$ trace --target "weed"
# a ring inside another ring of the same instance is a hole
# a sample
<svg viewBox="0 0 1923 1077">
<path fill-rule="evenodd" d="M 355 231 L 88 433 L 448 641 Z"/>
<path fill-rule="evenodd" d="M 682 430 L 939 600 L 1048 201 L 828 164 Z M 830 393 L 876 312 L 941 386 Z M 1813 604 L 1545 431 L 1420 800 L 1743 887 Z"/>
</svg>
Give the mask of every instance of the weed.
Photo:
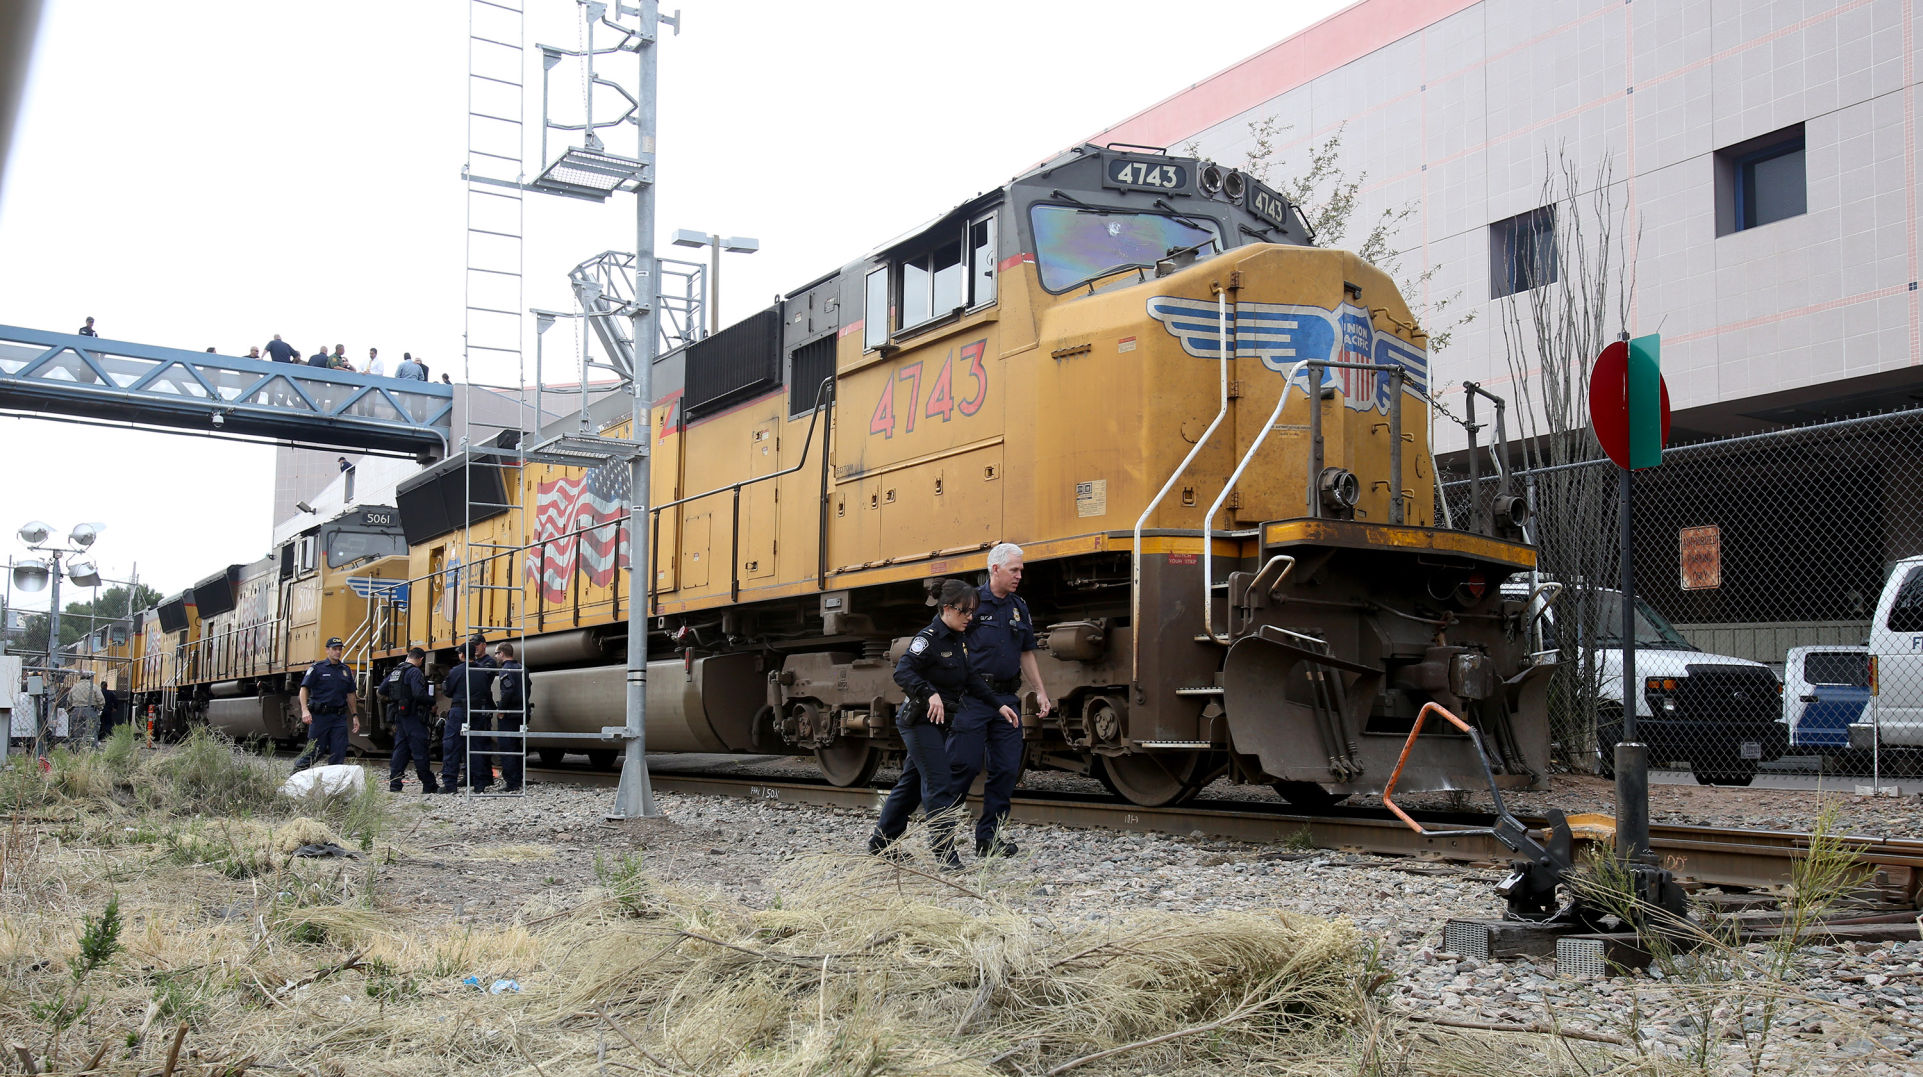
<svg viewBox="0 0 1923 1077">
<path fill-rule="evenodd" d="M 156 1015 L 171 1022 L 185 1022 L 196 1025 L 206 1016 L 208 1007 L 202 994 L 206 982 L 194 983 L 186 974 L 174 972 L 158 972 L 153 975 L 154 986 L 152 1001 L 157 1008 Z"/>
<path fill-rule="evenodd" d="M 1287 836 L 1282 843 L 1284 849 L 1294 852 L 1305 852 L 1312 851 L 1318 848 L 1314 835 L 1310 828 L 1306 826 Z"/>
<path fill-rule="evenodd" d="M 124 784 L 130 782 L 139 759 L 138 752 L 140 743 L 136 736 L 133 726 L 128 724 L 117 725 L 102 745 L 98 754 L 109 773 L 113 775 L 116 781 Z"/>
<path fill-rule="evenodd" d="M 658 914 L 658 905 L 650 893 L 651 887 L 645 875 L 642 856 L 633 853 L 623 854 L 618 860 L 608 861 L 597 852 L 594 863 L 595 876 L 611 897 L 627 916 L 646 917 Z"/>
<path fill-rule="evenodd" d="M 364 989 L 368 997 L 375 1000 L 383 1010 L 389 1003 L 399 1003 L 418 998 L 421 993 L 421 984 L 418 977 L 401 973 L 391 962 L 376 957 L 361 961 L 360 968 L 367 977 Z"/>
<path fill-rule="evenodd" d="M 101 915 L 87 920 L 81 935 L 79 952 L 68 961 L 69 983 L 56 1003 L 29 1003 L 29 1013 L 48 1027 L 47 1068 L 51 1069 L 56 1055 L 60 1036 L 87 1013 L 92 1004 L 92 998 L 81 991 L 90 975 L 122 949 L 119 940 L 122 925 L 119 894 L 111 895 Z"/>
<path fill-rule="evenodd" d="M 252 815 L 276 809 L 280 777 L 264 760 L 245 754 L 226 736 L 203 727 L 197 727 L 172 751 L 160 757 L 156 770 L 171 785 L 165 798 L 176 814 Z"/>
</svg>

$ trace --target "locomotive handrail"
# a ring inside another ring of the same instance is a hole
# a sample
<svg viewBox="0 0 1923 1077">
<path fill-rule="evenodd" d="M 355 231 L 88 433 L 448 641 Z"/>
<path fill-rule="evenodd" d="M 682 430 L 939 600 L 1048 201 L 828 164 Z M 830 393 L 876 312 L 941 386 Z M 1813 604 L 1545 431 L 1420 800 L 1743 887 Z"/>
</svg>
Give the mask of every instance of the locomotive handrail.
<svg viewBox="0 0 1923 1077">
<path fill-rule="evenodd" d="M 1228 410 L 1229 388 L 1228 366 L 1234 354 L 1227 332 L 1227 290 L 1217 282 L 1216 289 L 1218 304 L 1218 335 L 1217 346 L 1220 388 L 1218 412 L 1216 416 L 1144 509 L 1133 530 L 1130 621 L 1134 631 L 1139 632 L 1141 622 L 1142 536 L 1147 520 L 1212 437 L 1224 419 Z M 1131 647 L 1131 685 L 1139 682 L 1140 647 Z M 1204 547 L 1206 553 L 1212 539 L 1205 536 Z"/>
<path fill-rule="evenodd" d="M 1305 367 L 1319 372 L 1310 399 L 1312 450 L 1308 485 L 1312 502 L 1319 481 L 1321 390 L 1322 373 L 1331 368 L 1386 371 L 1396 384 L 1396 391 L 1392 393 L 1390 409 L 1392 446 L 1390 476 L 1392 512 L 1391 523 L 1402 523 L 1401 462 L 1401 397 L 1399 381 L 1405 371 L 1397 364 L 1366 364 L 1306 359 L 1291 365 L 1276 405 L 1203 517 L 1202 579 L 1204 632 L 1218 644 L 1227 645 L 1232 641 L 1227 632 L 1219 634 L 1214 629 L 1212 566 L 1214 518 L 1248 466 L 1276 427 L 1298 376 Z"/>
<path fill-rule="evenodd" d="M 730 579 L 730 601 L 739 601 L 739 518 L 740 491 L 743 487 L 793 474 L 806 465 L 814 439 L 815 430 L 825 406 L 832 400 L 834 376 L 830 375 L 822 380 L 818 387 L 815 403 L 800 459 L 791 467 L 767 475 L 754 477 L 675 500 L 651 506 L 651 549 L 658 551 L 660 516 L 662 511 L 727 491 L 732 491 Z M 652 566 L 646 566 L 649 584 L 646 594 L 649 613 L 653 612 L 655 593 L 655 580 Z"/>
</svg>

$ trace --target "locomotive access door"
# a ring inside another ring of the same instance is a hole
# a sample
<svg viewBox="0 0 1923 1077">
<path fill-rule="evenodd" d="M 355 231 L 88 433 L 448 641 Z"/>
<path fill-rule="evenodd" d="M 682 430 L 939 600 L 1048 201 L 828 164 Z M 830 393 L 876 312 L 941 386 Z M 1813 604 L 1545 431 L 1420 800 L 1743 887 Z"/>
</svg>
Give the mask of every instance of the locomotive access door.
<svg viewBox="0 0 1923 1077">
<path fill-rule="evenodd" d="M 743 487 L 740 496 L 740 543 L 735 571 L 746 581 L 774 576 L 779 512 L 778 481 L 764 478 L 780 470 L 779 422 L 769 421 L 757 425 L 751 433 L 748 445 L 747 474 L 749 478 L 762 480 Z"/>
</svg>

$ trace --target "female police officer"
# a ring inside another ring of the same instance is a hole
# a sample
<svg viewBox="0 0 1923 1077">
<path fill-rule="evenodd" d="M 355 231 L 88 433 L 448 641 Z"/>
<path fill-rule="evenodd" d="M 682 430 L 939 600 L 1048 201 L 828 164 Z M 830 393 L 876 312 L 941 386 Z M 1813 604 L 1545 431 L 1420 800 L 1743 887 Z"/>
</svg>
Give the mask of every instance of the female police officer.
<svg viewBox="0 0 1923 1077">
<path fill-rule="evenodd" d="M 971 670 L 963 634 L 979 601 L 974 588 L 959 580 L 946 580 L 936 592 L 937 613 L 932 622 L 914 637 L 896 667 L 894 678 L 907 694 L 907 703 L 898 711 L 896 724 L 907 751 L 901 775 L 886 801 L 869 844 L 869 852 L 882 855 L 905 832 L 910 815 L 919 804 L 932 821 L 936 856 L 947 867 L 961 866 L 952 844 L 953 821 L 937 817 L 954 803 L 949 795 L 952 767 L 945 748 L 949 720 L 960 711 L 963 695 L 974 696 L 1015 722 L 1019 717 L 993 697 L 984 681 Z"/>
</svg>

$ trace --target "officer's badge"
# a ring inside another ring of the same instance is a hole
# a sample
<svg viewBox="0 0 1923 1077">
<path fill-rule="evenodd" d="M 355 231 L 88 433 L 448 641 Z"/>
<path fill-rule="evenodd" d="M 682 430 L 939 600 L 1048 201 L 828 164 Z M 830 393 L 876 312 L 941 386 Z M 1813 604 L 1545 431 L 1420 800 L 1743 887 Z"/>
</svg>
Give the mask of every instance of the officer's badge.
<svg viewBox="0 0 1923 1077">
<path fill-rule="evenodd" d="M 918 655 L 924 652 L 927 648 L 929 644 L 927 638 L 917 635 L 908 647 L 909 653 Z"/>
<path fill-rule="evenodd" d="M 1019 622 L 1022 619 L 1021 610 L 1017 608 L 1011 611 L 1011 620 Z"/>
<path fill-rule="evenodd" d="M 940 652 L 940 657 L 945 659 L 953 657 L 953 652 L 951 651 Z"/>
</svg>

